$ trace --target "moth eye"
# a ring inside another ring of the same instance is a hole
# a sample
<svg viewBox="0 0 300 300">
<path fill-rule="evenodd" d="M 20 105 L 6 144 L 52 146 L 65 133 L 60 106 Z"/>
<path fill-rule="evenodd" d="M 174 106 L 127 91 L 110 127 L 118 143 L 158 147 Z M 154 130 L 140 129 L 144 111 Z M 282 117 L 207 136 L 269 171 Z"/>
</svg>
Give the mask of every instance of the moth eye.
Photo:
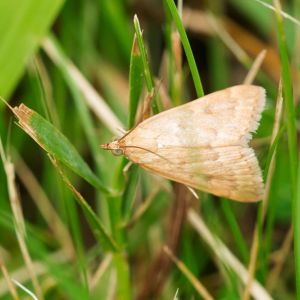
<svg viewBox="0 0 300 300">
<path fill-rule="evenodd" d="M 120 149 L 112 149 L 112 154 L 116 156 L 119 156 L 124 154 L 123 150 L 119 148 Z"/>
</svg>

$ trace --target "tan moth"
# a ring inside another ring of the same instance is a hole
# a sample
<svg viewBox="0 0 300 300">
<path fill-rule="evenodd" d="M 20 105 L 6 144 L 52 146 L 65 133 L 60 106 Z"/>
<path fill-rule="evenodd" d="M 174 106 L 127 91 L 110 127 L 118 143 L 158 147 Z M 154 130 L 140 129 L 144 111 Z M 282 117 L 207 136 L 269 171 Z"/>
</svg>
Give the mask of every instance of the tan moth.
<svg viewBox="0 0 300 300">
<path fill-rule="evenodd" d="M 167 110 L 145 120 L 119 139 L 101 146 L 104 150 L 111 150 L 116 154 L 124 154 L 128 159 L 146 169 L 174 181 L 182 183 L 190 187 L 222 197 L 234 200 L 247 202 L 260 200 L 263 195 L 264 187 L 260 168 L 253 149 L 248 146 L 252 134 L 257 128 L 265 102 L 265 91 L 262 87 L 251 85 L 238 85 L 219 91 L 210 94 L 183 105 Z"/>
</svg>

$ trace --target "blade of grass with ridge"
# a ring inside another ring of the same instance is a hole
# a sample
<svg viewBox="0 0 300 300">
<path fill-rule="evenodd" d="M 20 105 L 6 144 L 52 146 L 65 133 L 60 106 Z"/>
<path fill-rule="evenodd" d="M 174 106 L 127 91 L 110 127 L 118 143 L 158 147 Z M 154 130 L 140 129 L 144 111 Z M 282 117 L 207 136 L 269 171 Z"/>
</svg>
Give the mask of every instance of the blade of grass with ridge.
<svg viewBox="0 0 300 300">
<path fill-rule="evenodd" d="M 23 103 L 18 107 L 10 108 L 18 119 L 20 127 L 42 148 L 56 159 L 61 162 L 75 173 L 80 176 L 92 185 L 104 192 L 109 193 L 110 192 L 81 157 L 75 148 L 63 134 L 59 131 L 50 123 L 36 112 L 27 107 Z"/>
<path fill-rule="evenodd" d="M 200 77 L 192 50 L 186 33 L 180 17 L 177 10 L 176 6 L 173 0 L 164 0 L 166 3 L 172 16 L 178 31 L 187 59 L 191 72 L 195 87 L 196 91 L 198 97 L 203 97 L 204 93 Z"/>
<path fill-rule="evenodd" d="M 289 153 L 292 189 L 292 215 L 294 231 L 294 238 L 295 252 L 294 250 L 295 261 L 296 287 L 298 298 L 300 294 L 300 205 L 297 196 L 298 191 L 297 185 L 298 163 L 298 154 L 296 122 L 295 106 L 293 96 L 293 83 L 290 70 L 290 66 L 286 41 L 286 38 L 282 16 L 280 12 L 282 11 L 279 0 L 274 0 L 274 5 L 276 9 L 275 15 L 276 15 L 277 24 L 278 44 L 282 69 L 282 75 L 283 91 L 286 114 L 286 122 L 288 138 Z"/>
</svg>

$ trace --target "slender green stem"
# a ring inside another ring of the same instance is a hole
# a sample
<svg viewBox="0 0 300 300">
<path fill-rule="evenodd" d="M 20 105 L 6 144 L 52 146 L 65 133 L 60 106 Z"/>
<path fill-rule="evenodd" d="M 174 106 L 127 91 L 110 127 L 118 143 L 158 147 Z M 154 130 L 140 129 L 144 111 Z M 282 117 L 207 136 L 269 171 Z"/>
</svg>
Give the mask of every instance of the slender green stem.
<svg viewBox="0 0 300 300">
<path fill-rule="evenodd" d="M 296 288 L 297 292 L 297 299 L 300 299 L 300 207 L 299 188 L 297 188 L 297 183 L 298 163 L 296 122 L 295 109 L 293 95 L 292 79 L 290 70 L 288 52 L 285 35 L 283 21 L 280 11 L 281 9 L 279 1 L 275 1 L 277 23 L 278 41 L 282 70 L 283 87 L 285 104 L 288 139 L 289 153 L 291 177 L 293 208 L 293 216 L 294 238 L 295 252 L 294 250 L 295 260 Z"/>
<path fill-rule="evenodd" d="M 298 299 L 300 299 L 300 257 L 299 259 L 300 253 L 300 219 L 299 215 L 300 209 L 300 164 L 298 167 L 297 192 L 296 197 L 295 199 L 293 208 L 294 212 L 294 223 L 293 221 L 294 229 L 294 248 L 296 276 L 297 300 Z"/>
<path fill-rule="evenodd" d="M 198 97 L 203 97 L 204 93 L 200 77 L 194 57 L 188 38 L 183 25 L 175 4 L 173 0 L 163 0 L 166 1 L 167 5 L 175 23 L 180 36 L 181 41 L 186 55 L 187 59 L 191 72 L 195 87 L 196 91 Z"/>
</svg>

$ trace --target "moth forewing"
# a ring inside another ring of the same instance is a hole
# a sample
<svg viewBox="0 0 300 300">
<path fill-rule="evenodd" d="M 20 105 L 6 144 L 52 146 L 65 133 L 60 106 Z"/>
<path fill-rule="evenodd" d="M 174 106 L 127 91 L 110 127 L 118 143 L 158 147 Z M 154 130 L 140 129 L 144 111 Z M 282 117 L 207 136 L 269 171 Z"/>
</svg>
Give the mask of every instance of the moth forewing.
<svg viewBox="0 0 300 300">
<path fill-rule="evenodd" d="M 260 168 L 254 152 L 248 145 L 251 135 L 257 128 L 265 102 L 265 92 L 263 88 L 251 85 L 240 85 L 213 93 L 188 103 L 168 110 L 158 114 L 144 121 L 118 141 L 118 147 L 122 148 L 126 156 L 132 161 L 139 164 L 144 168 L 167 178 L 187 185 L 194 188 L 220 196 L 240 201 L 256 201 L 262 198 L 264 188 Z"/>
</svg>

